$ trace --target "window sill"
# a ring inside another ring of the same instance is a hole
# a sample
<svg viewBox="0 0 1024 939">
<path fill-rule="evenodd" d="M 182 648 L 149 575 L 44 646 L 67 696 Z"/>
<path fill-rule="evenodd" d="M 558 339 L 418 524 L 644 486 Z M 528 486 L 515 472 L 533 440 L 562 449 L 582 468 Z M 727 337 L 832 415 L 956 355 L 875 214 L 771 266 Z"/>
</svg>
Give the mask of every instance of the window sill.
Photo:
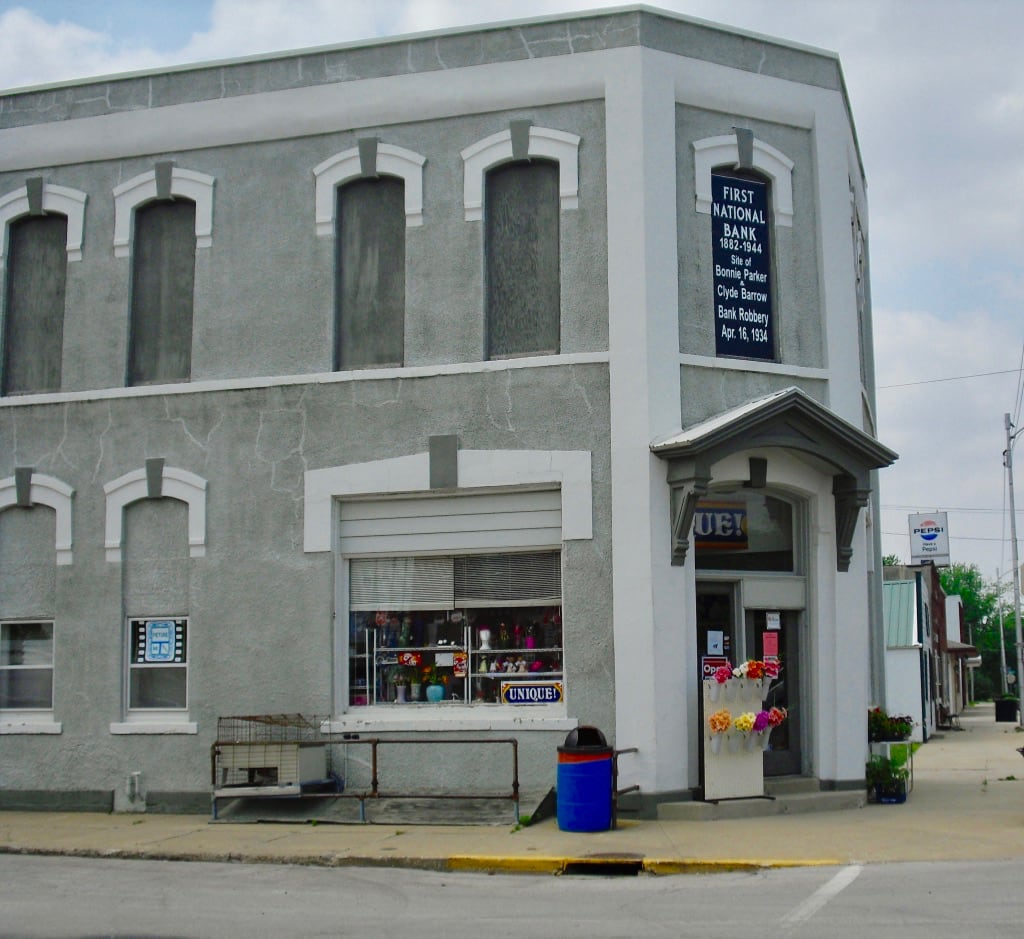
<svg viewBox="0 0 1024 939">
<path fill-rule="evenodd" d="M 185 721 L 175 722 L 156 722 L 129 721 L 109 724 L 110 733 L 116 735 L 127 735 L 144 734 L 167 735 L 181 734 L 186 735 L 194 735 L 198 733 L 197 723 Z"/>
<path fill-rule="evenodd" d="M 416 731 L 568 731 L 578 727 L 578 720 L 567 716 L 562 708 L 550 708 L 538 705 L 517 707 L 452 705 L 442 704 L 382 705 L 354 709 L 329 721 L 326 728 L 332 733 L 370 733 Z"/>
<path fill-rule="evenodd" d="M 9 735 L 22 734 L 27 735 L 62 734 L 62 723 L 53 721 L 52 717 L 28 716 L 22 716 L 10 714 L 0 716 L 0 735 Z"/>
</svg>

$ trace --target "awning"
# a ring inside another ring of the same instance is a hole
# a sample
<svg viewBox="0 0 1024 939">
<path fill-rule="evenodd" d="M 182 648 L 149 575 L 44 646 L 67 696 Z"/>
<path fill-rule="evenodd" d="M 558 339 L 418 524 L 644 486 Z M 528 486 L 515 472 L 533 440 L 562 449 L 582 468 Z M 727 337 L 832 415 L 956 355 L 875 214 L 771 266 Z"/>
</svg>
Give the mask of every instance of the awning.
<svg viewBox="0 0 1024 939">
<path fill-rule="evenodd" d="M 712 480 L 711 466 L 724 458 L 740 451 L 772 447 L 786 449 L 833 477 L 836 523 L 837 570 L 848 571 L 852 554 L 852 540 L 859 512 L 866 505 L 871 492 L 870 472 L 892 464 L 899 456 L 851 423 L 845 421 L 798 388 L 790 387 L 724 412 L 653 443 L 650 450 L 668 463 L 668 481 L 672 491 L 672 565 L 684 564 L 697 501 L 707 492 Z M 751 457 L 751 487 L 764 486 L 766 470 L 765 460 Z"/>
<path fill-rule="evenodd" d="M 960 657 L 974 657 L 979 655 L 976 647 L 953 640 L 947 640 L 946 645 L 946 650 L 949 654 Z"/>
</svg>

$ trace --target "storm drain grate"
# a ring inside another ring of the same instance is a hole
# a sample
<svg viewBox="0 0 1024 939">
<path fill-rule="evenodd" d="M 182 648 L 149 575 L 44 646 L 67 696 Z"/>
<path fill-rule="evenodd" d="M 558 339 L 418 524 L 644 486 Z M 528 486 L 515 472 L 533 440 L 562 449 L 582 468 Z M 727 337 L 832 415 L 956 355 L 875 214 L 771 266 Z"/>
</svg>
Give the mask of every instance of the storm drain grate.
<svg viewBox="0 0 1024 939">
<path fill-rule="evenodd" d="M 621 856 L 595 856 L 567 861 L 563 869 L 563 874 L 570 875 L 621 876 L 637 876 L 644 871 L 644 862 L 642 858 L 625 857 Z"/>
</svg>

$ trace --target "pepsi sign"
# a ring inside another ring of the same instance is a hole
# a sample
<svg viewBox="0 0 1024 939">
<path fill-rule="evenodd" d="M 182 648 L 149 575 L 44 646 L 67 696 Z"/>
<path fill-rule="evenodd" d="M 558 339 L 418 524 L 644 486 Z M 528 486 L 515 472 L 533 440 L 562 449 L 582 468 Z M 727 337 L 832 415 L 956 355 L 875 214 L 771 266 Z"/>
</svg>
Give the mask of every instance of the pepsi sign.
<svg viewBox="0 0 1024 939">
<path fill-rule="evenodd" d="M 947 522 L 947 515 L 943 511 L 934 513 L 913 515 L 909 516 L 909 526 L 911 541 L 911 553 L 912 563 L 921 563 L 927 561 L 937 564 L 946 565 L 950 564 Z"/>
</svg>

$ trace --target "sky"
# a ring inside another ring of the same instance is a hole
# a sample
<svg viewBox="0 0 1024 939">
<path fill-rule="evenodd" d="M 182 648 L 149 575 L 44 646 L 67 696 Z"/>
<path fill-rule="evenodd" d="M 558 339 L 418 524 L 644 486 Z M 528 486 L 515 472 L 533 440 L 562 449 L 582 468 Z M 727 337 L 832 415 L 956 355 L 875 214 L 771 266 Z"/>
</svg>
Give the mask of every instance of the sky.
<svg viewBox="0 0 1024 939">
<path fill-rule="evenodd" d="M 909 514 L 947 511 L 952 562 L 976 564 L 985 578 L 1012 583 L 1004 414 L 1024 432 L 1021 379 L 1024 350 L 1024 61 L 1018 50 L 1024 27 L 1024 1 L 1004 0 L 660 0 L 651 6 L 836 52 L 840 55 L 868 181 L 869 239 L 880 441 L 901 454 L 898 463 L 881 473 L 880 492 L 883 552 L 910 561 Z M 595 0 L 321 0 L 0 0 L 0 89 L 424 31 L 623 5 Z M 1012 453 L 1020 463 L 1017 504 L 1024 506 L 1024 448 Z"/>
</svg>

